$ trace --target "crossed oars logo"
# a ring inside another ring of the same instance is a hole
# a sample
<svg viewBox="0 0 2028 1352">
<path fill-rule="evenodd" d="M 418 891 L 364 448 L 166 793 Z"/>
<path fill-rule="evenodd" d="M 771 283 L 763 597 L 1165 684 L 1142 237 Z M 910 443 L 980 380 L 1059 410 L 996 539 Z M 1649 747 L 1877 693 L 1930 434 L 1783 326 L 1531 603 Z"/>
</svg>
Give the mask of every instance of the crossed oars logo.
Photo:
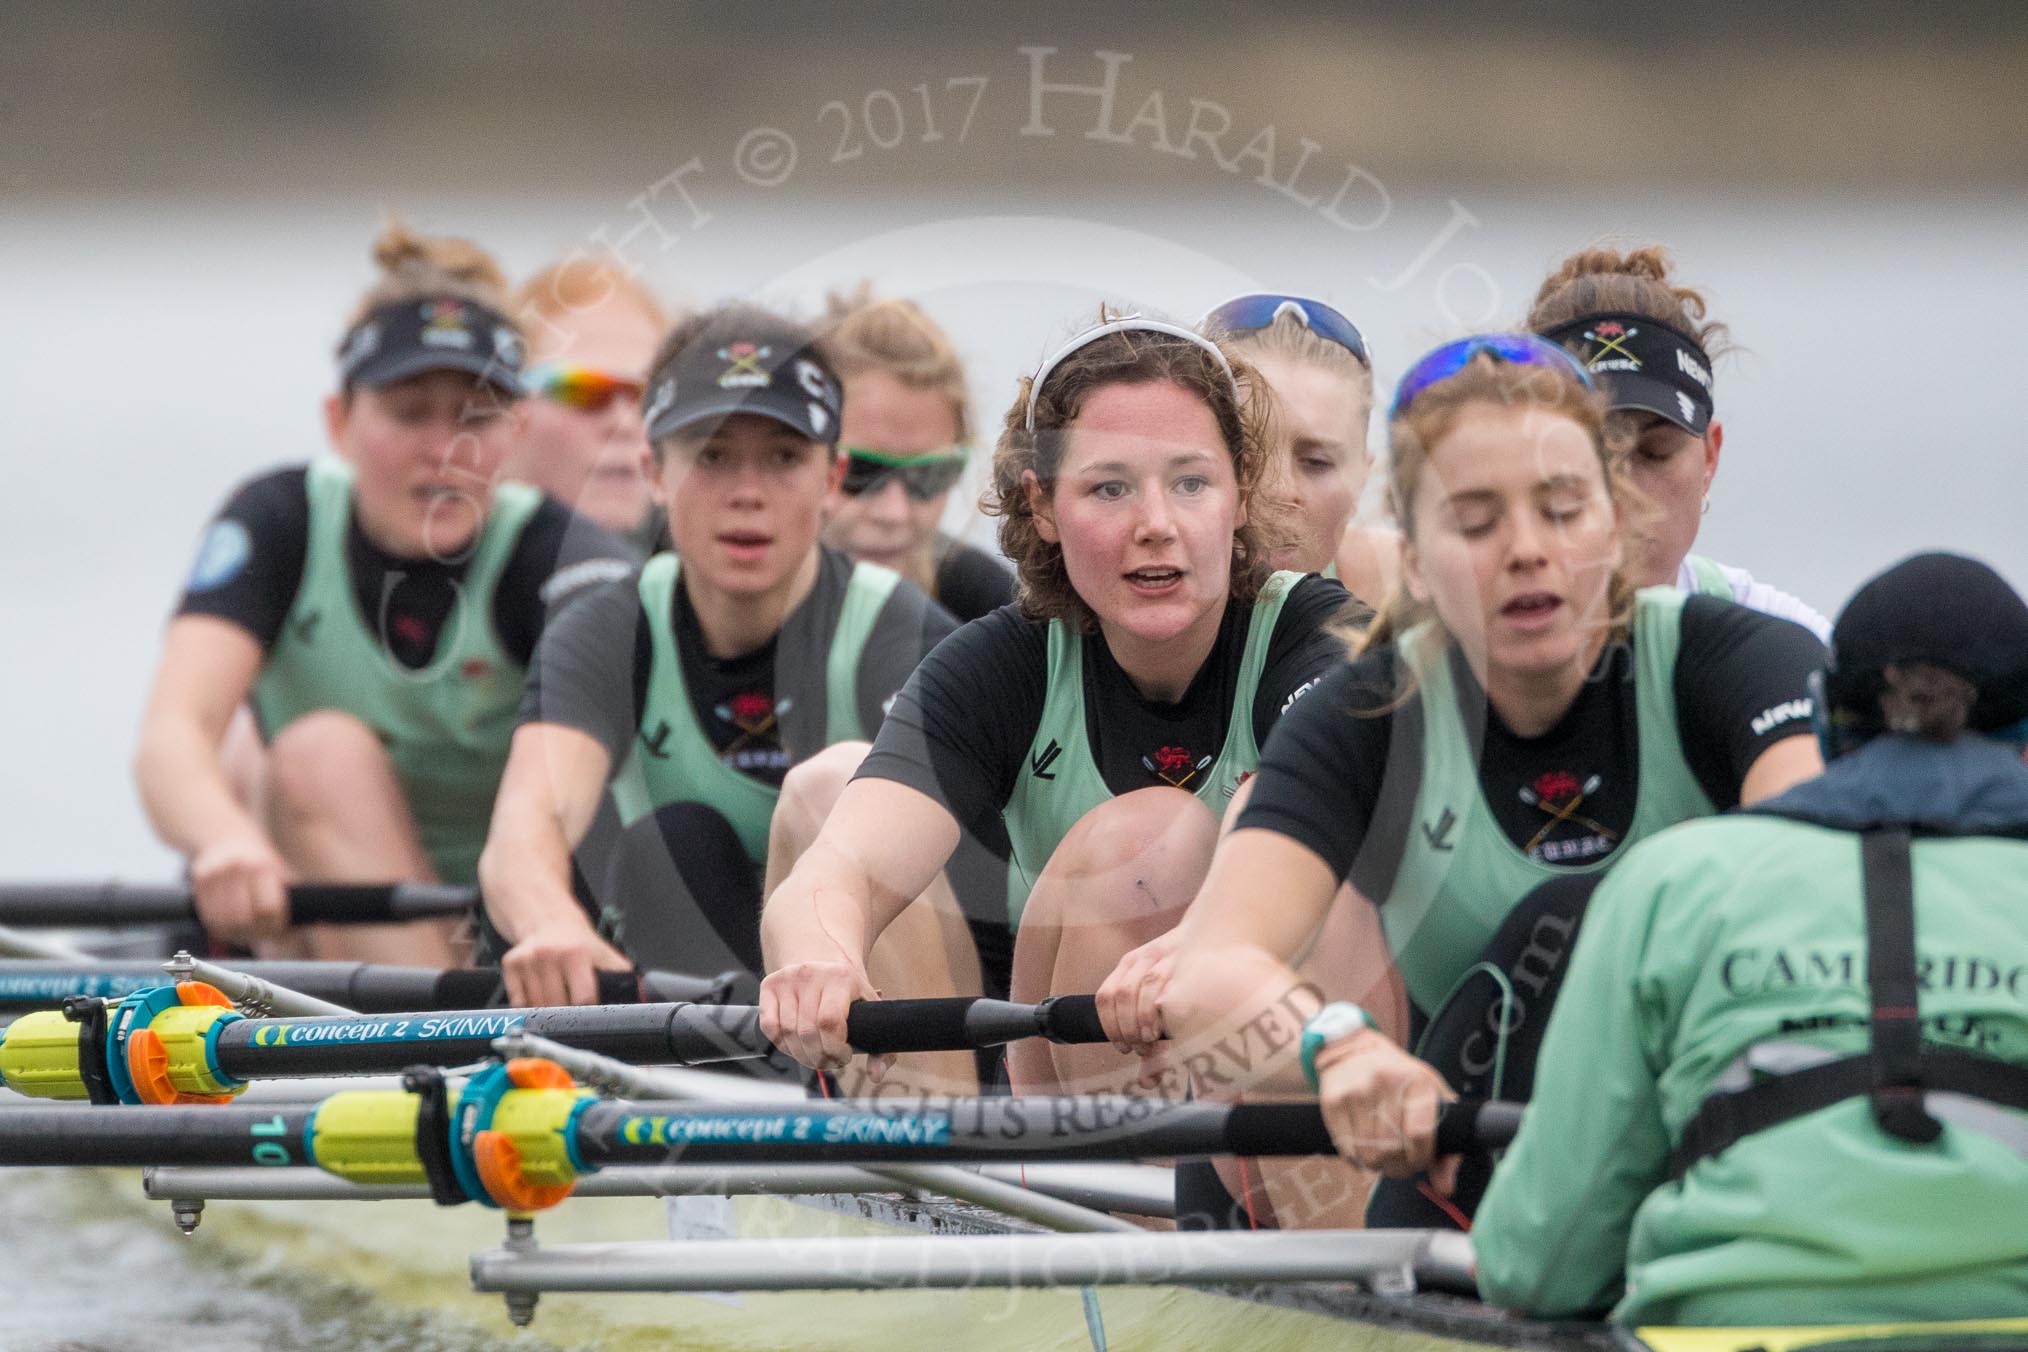
<svg viewBox="0 0 2028 1352">
<path fill-rule="evenodd" d="M 1595 368 L 1599 362 L 1609 356 L 1616 356 L 1630 363 L 1637 371 L 1641 365 L 1640 359 L 1623 346 L 1624 342 L 1639 333 L 1637 328 L 1629 328 L 1610 322 L 1585 331 L 1584 337 L 1589 342 L 1597 345 L 1596 350 L 1588 355 L 1587 368 Z"/>
<path fill-rule="evenodd" d="M 1602 782 L 1602 776 L 1595 773 L 1579 787 L 1565 802 L 1552 803 L 1532 785 L 1521 785 L 1519 795 L 1524 803 L 1540 808 L 1551 816 L 1522 849 L 1524 854 L 1533 853 L 1559 824 L 1572 824 L 1584 827 L 1611 841 L 1617 841 L 1620 834 L 1578 811 L 1587 796 L 1596 791 Z"/>
</svg>

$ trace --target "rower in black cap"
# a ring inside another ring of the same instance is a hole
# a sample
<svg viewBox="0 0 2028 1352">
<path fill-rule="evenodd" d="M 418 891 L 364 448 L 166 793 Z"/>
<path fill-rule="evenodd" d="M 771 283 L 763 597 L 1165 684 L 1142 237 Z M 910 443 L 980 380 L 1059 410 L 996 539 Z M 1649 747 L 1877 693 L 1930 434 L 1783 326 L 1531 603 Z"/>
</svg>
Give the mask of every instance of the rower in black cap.
<svg viewBox="0 0 2028 1352">
<path fill-rule="evenodd" d="M 1601 1309 L 1644 1324 L 1815 1324 L 2017 1316 L 2028 1309 L 2028 937 L 2028 767 L 2028 605 L 1986 565 L 1947 553 L 1907 559 L 1861 588 L 1840 616 L 1816 711 L 1827 771 L 1754 809 L 1680 826 L 1637 848 L 1598 890 L 1546 1037 L 1526 1126 L 1476 1214 L 1480 1287 L 1495 1302 L 1544 1317 Z"/>
<path fill-rule="evenodd" d="M 1589 247 L 1567 258 L 1541 285 L 1526 321 L 1526 327 L 1570 349 L 1606 391 L 1611 411 L 1608 425 L 1621 465 L 1652 509 L 1633 518 L 1631 565 L 1638 585 L 1673 585 L 1686 592 L 1717 596 L 1802 624 L 1822 639 L 1828 639 L 1830 622 L 1801 600 L 1752 577 L 1745 571 L 1692 552 L 1719 464 L 1725 433 L 1714 399 L 1714 356 L 1724 355 L 1725 325 L 1707 320 L 1705 298 L 1673 277 L 1668 252 L 1655 245 L 1623 252 L 1609 247 Z"/>
<path fill-rule="evenodd" d="M 292 882 L 416 880 L 471 884 L 534 644 L 548 613 L 590 582 L 627 573 L 635 555 L 615 537 L 526 486 L 499 481 L 501 460 L 515 432 L 523 336 L 505 312 L 505 283 L 492 259 L 465 240 L 420 238 L 395 224 L 375 244 L 382 276 L 362 300 L 338 348 L 339 385 L 323 409 L 333 453 L 244 483 L 208 527 L 164 644 L 135 762 L 142 799 L 161 837 L 188 856 L 200 919 L 216 938 L 273 939 L 286 923 L 285 884 Z M 308 931 L 297 938 L 316 957 L 446 965 L 457 955 L 447 923 Z M 227 735 L 243 702 L 251 702 L 261 737 Z"/>
<path fill-rule="evenodd" d="M 650 448 L 643 465 L 667 514 L 675 552 L 655 555 L 638 575 L 597 591 L 543 639 L 481 868 L 490 919 L 509 944 L 502 964 L 511 996 L 521 1004 L 589 1003 L 596 998 L 595 969 L 645 965 L 702 971 L 761 967 L 758 927 L 772 819 L 787 771 L 836 744 L 869 740 L 919 659 L 957 626 L 944 610 L 891 569 L 854 561 L 819 542 L 824 500 L 846 470 L 836 451 L 844 396 L 829 357 L 809 327 L 752 305 L 732 304 L 685 318 L 665 337 L 650 368 L 643 411 Z M 623 955 L 594 930 L 601 919 L 618 923 Z M 624 830 L 599 817 L 608 791 Z M 953 994 L 918 972 L 930 984 L 910 994 Z M 969 1075 L 970 1056 L 956 1055 L 956 1074 Z"/>
</svg>

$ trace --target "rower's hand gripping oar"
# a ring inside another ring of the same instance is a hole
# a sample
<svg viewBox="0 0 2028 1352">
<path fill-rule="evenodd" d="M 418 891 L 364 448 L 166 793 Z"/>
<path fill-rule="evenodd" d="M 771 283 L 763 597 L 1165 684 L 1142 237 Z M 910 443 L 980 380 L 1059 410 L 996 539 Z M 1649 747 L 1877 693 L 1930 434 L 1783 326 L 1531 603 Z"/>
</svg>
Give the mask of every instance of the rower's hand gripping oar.
<svg viewBox="0 0 2028 1352">
<path fill-rule="evenodd" d="M 134 884 L 108 881 L 0 884 L 0 925 L 98 927 L 180 923 L 196 917 L 194 892 L 188 884 Z M 353 925 L 402 922 L 468 914 L 481 904 L 478 888 L 405 882 L 390 884 L 299 884 L 288 887 L 288 923 Z"/>
</svg>

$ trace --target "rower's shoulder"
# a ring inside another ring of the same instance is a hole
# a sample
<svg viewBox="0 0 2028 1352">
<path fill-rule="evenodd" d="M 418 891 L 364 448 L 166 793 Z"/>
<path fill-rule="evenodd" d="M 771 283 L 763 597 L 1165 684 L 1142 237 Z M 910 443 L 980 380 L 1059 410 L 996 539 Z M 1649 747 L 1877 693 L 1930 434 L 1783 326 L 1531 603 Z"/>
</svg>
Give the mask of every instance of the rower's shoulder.
<svg viewBox="0 0 2028 1352">
<path fill-rule="evenodd" d="M 1339 580 L 1316 573 L 1310 573 L 1295 578 L 1288 586 L 1277 625 L 1297 624 L 1312 628 L 1331 626 L 1363 629 L 1372 619 L 1374 611 L 1348 590 Z"/>
<path fill-rule="evenodd" d="M 236 517 L 251 524 L 273 518 L 308 518 L 308 464 L 300 462 L 267 468 L 240 480 L 230 491 L 220 515 Z"/>
</svg>

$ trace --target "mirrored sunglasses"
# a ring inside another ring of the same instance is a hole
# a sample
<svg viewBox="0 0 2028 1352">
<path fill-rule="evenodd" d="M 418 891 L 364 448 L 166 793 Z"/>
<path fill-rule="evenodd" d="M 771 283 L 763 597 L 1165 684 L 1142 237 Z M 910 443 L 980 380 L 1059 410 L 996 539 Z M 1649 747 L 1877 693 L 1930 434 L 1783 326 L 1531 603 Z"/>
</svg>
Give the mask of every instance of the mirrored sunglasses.
<svg viewBox="0 0 2028 1352">
<path fill-rule="evenodd" d="M 1321 302 L 1307 298 L 1271 293 L 1255 293 L 1235 297 L 1221 304 L 1206 314 L 1198 327 L 1207 333 L 1237 336 L 1271 327 L 1282 314 L 1289 313 L 1318 336 L 1344 347 L 1369 368 L 1372 361 L 1365 339 L 1356 325 L 1341 312 Z"/>
<path fill-rule="evenodd" d="M 1532 334 L 1499 333 L 1472 336 L 1440 346 L 1417 361 L 1401 378 L 1389 413 L 1390 422 L 1429 387 L 1460 373 L 1475 358 L 1485 353 L 1506 364 L 1555 370 L 1572 374 L 1588 389 L 1594 388 L 1591 376 L 1565 348 Z"/>
</svg>

